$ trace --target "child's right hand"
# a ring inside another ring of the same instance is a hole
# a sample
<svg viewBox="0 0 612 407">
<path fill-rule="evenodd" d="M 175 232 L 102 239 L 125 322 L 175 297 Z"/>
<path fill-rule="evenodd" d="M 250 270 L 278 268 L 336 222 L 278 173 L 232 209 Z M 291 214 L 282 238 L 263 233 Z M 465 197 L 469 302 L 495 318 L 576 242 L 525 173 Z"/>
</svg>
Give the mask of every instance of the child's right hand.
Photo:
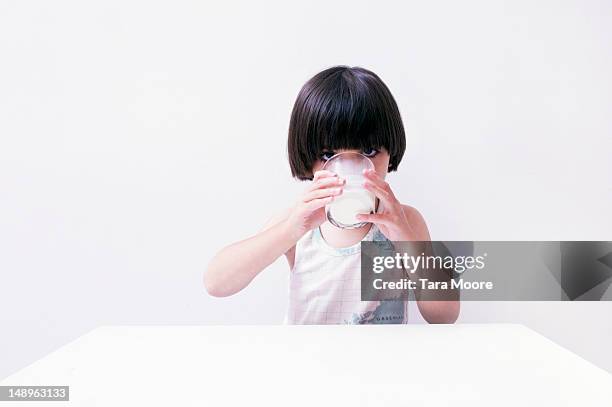
<svg viewBox="0 0 612 407">
<path fill-rule="evenodd" d="M 324 170 L 320 170 L 314 173 L 313 181 L 309 186 L 296 204 L 292 209 L 287 220 L 289 226 L 296 241 L 304 235 L 308 231 L 317 227 L 325 221 L 326 217 L 324 207 L 335 199 L 335 197 L 341 194 L 345 183 L 345 179 L 340 179 L 335 173 Z"/>
</svg>

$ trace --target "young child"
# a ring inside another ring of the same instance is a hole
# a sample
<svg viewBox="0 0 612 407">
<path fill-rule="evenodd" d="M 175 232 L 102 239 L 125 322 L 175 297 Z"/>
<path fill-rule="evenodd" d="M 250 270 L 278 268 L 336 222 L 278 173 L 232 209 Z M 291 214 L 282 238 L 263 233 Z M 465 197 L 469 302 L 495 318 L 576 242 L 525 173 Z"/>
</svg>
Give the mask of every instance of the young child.
<svg viewBox="0 0 612 407">
<path fill-rule="evenodd" d="M 312 180 L 296 204 L 273 219 L 257 235 L 225 247 L 212 259 L 204 276 L 206 290 L 213 296 L 229 296 L 243 289 L 263 270 L 280 256 L 285 254 L 290 270 L 289 305 L 284 322 L 294 324 L 320 324 L 407 323 L 407 301 L 360 301 L 360 244 L 361 240 L 430 241 L 430 236 L 425 221 L 415 208 L 400 203 L 384 178 L 388 172 L 397 170 L 405 150 L 405 134 L 398 107 L 389 90 L 377 75 L 363 68 L 339 66 L 321 71 L 303 86 L 294 105 L 289 125 L 288 154 L 292 175 L 301 180 Z M 325 162 L 338 152 L 356 151 L 370 158 L 376 168 L 365 172 L 365 188 L 376 196 L 377 208 L 376 213 L 357 216 L 360 221 L 368 222 L 365 226 L 354 229 L 340 229 L 327 221 L 324 207 L 342 193 L 345 181 L 335 174 L 321 169 Z M 418 301 L 418 309 L 429 323 L 453 323 L 459 311 L 459 301 Z"/>
</svg>

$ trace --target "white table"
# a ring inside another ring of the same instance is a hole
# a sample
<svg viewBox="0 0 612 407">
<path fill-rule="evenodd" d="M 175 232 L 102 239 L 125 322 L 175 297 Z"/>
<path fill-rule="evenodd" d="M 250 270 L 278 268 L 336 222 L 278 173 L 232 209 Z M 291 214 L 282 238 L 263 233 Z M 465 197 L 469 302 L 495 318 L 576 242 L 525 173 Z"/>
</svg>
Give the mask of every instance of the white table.
<svg viewBox="0 0 612 407">
<path fill-rule="evenodd" d="M 3 381 L 1 385 L 70 385 L 70 402 L 52 402 L 50 406 L 239 406 L 262 405 L 299 406 L 354 406 L 361 405 L 384 406 L 597 406 L 612 405 L 612 376 L 522 325 L 484 325 L 429 326 L 425 325 L 389 326 L 211 326 L 103 327 L 96 329 Z M 20 407 L 50 405 L 44 402 L 14 402 Z M 0 407 L 10 403 L 0 401 Z"/>
</svg>

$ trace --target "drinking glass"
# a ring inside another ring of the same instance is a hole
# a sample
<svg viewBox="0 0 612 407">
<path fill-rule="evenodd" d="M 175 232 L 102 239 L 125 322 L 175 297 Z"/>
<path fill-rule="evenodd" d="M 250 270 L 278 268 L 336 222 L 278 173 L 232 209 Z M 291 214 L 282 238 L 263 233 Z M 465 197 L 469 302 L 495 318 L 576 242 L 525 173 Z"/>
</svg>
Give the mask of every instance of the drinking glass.
<svg viewBox="0 0 612 407">
<path fill-rule="evenodd" d="M 346 182 L 343 188 L 343 192 L 325 207 L 326 216 L 330 223 L 340 228 L 347 229 L 360 228 L 368 223 L 359 220 L 355 218 L 357 214 L 367 214 L 374 213 L 375 209 L 375 195 L 363 187 L 364 180 L 363 169 L 374 169 L 374 165 L 370 159 L 362 154 L 354 152 L 346 152 L 333 155 L 324 165 L 322 169 L 336 173 L 340 178 L 344 178 Z"/>
</svg>

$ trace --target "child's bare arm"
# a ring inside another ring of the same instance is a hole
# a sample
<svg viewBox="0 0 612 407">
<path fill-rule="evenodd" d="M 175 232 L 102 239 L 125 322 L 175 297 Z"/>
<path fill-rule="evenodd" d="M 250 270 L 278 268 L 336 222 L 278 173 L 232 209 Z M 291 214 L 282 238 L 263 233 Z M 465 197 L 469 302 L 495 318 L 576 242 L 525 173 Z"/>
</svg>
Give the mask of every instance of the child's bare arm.
<svg viewBox="0 0 612 407">
<path fill-rule="evenodd" d="M 280 256 L 290 250 L 295 244 L 295 239 L 286 219 L 282 219 L 254 236 L 225 247 L 212 259 L 204 275 L 204 285 L 209 294 L 219 297 L 229 296 L 241 290 L 249 284 L 256 275 L 272 263 Z"/>
<path fill-rule="evenodd" d="M 414 208 L 400 203 L 395 196 L 389 184 L 373 170 L 369 170 L 364 173 L 366 179 L 365 188 L 373 192 L 381 201 L 383 205 L 383 213 L 358 215 L 358 219 L 376 223 L 384 235 L 391 241 L 430 241 L 430 234 L 425 221 L 419 212 Z M 458 291 L 454 297 L 443 300 L 417 300 L 418 307 L 424 319 L 431 323 L 454 323 L 458 317 L 460 308 Z"/>
<path fill-rule="evenodd" d="M 206 289 L 211 295 L 221 297 L 235 294 L 244 288 L 264 269 L 282 255 L 286 253 L 291 267 L 293 260 L 293 249 L 297 241 L 308 231 L 320 225 L 325 219 L 324 206 L 342 191 L 343 180 L 339 180 L 336 175 L 327 171 L 318 171 L 315 175 L 313 182 L 307 189 L 298 202 L 289 210 L 270 223 L 270 225 L 256 235 L 223 248 L 211 261 L 204 275 L 204 284 Z"/>
<path fill-rule="evenodd" d="M 429 323 L 454 323 L 458 318 L 460 310 L 459 291 L 451 291 L 446 294 L 445 300 L 435 301 L 437 300 L 417 300 L 417 304 L 420 312 L 424 319 Z M 419 240 L 426 241 L 431 241 L 428 228 L 425 221 L 420 213 L 416 209 L 403 204 L 403 208 L 409 221 L 414 227 L 417 236 L 419 236 Z M 449 296 L 453 296 L 453 300 L 450 299 Z"/>
</svg>

